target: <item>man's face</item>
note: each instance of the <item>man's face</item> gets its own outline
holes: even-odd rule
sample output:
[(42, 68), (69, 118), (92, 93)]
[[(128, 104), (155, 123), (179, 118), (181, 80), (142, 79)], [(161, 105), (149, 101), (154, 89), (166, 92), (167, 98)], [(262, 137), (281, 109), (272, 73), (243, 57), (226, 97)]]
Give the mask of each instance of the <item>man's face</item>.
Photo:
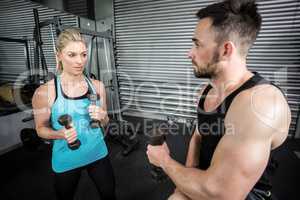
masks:
[(197, 78), (212, 78), (216, 76), (218, 72), (217, 64), (219, 61), (218, 45), (215, 41), (215, 35), (211, 27), (212, 22), (210, 18), (204, 18), (199, 21), (195, 29), (193, 40), (194, 44), (189, 53), (188, 56), (191, 60), (193, 64), (194, 73)]

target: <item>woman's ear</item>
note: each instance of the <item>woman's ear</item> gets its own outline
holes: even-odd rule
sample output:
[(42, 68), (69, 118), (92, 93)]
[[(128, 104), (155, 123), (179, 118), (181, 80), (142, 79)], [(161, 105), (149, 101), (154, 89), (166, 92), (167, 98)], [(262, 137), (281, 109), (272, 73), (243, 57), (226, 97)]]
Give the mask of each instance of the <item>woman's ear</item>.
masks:
[(57, 62), (61, 60), (61, 53), (57, 52), (55, 53), (56, 59)]
[(57, 56), (55, 56), (56, 60), (56, 70), (58, 71), (62, 71), (63, 68), (61, 58), (61, 54), (59, 53), (54, 54)]

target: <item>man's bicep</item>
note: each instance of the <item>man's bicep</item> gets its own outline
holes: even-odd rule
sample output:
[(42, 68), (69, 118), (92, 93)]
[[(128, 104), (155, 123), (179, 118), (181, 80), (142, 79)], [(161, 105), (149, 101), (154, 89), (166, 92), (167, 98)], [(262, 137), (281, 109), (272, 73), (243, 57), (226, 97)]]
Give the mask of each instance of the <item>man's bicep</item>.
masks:
[(219, 186), (224, 188), (222, 195), (227, 198), (231, 197), (232, 193), (234, 192), (237, 198), (243, 199), (250, 191), (261, 176), (268, 162), (269, 155), (270, 151), (270, 146), (265, 142), (261, 142), (239, 138), (234, 138), (237, 136), (231, 135), (227, 135), (229, 136), (224, 136), (218, 145), (213, 157), (211, 165), (209, 169), (215, 183), (219, 184)]
[[(235, 192), (237, 197), (241, 199), (245, 198), (261, 176), (267, 165), (269, 158), (271, 149), (273, 129), (262, 122), (251, 105), (251, 97), (246, 92), (245, 95), (236, 98), (236, 101), (233, 102), (226, 116), (225, 122), (226, 132), (220, 141), (213, 156), (210, 169), (215, 182), (223, 185), (224, 189), (223, 191), (225, 196), (231, 194), (229, 193)], [(268, 112), (269, 108), (266, 106), (262, 108), (261, 112)], [(239, 187), (239, 191), (235, 189)]]

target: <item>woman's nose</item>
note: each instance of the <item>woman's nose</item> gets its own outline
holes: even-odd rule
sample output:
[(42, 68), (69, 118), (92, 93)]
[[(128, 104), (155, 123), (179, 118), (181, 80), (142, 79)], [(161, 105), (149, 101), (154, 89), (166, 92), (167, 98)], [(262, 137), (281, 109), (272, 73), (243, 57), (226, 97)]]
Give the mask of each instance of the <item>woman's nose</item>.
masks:
[(80, 64), (82, 64), (84, 60), (85, 59), (80, 56), (79, 56), (76, 58), (76, 62)]

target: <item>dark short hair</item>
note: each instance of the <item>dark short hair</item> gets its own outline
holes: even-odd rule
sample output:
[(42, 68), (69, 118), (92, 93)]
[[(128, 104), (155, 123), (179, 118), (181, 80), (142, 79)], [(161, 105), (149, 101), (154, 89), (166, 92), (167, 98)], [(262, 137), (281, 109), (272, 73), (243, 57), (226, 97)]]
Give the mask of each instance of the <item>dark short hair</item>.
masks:
[(238, 36), (239, 43), (238, 45), (241, 51), (240, 53), (244, 55), (246, 54), (256, 39), (261, 27), (261, 22), (262, 20), (260, 14), (258, 13), (257, 6), (254, 0), (226, 0), (219, 3), (212, 4), (198, 11), (197, 16), (200, 19), (207, 18), (207, 17), (212, 19), (212, 26), (216, 34), (215, 39), (218, 44), (227, 40), (234, 34)]

